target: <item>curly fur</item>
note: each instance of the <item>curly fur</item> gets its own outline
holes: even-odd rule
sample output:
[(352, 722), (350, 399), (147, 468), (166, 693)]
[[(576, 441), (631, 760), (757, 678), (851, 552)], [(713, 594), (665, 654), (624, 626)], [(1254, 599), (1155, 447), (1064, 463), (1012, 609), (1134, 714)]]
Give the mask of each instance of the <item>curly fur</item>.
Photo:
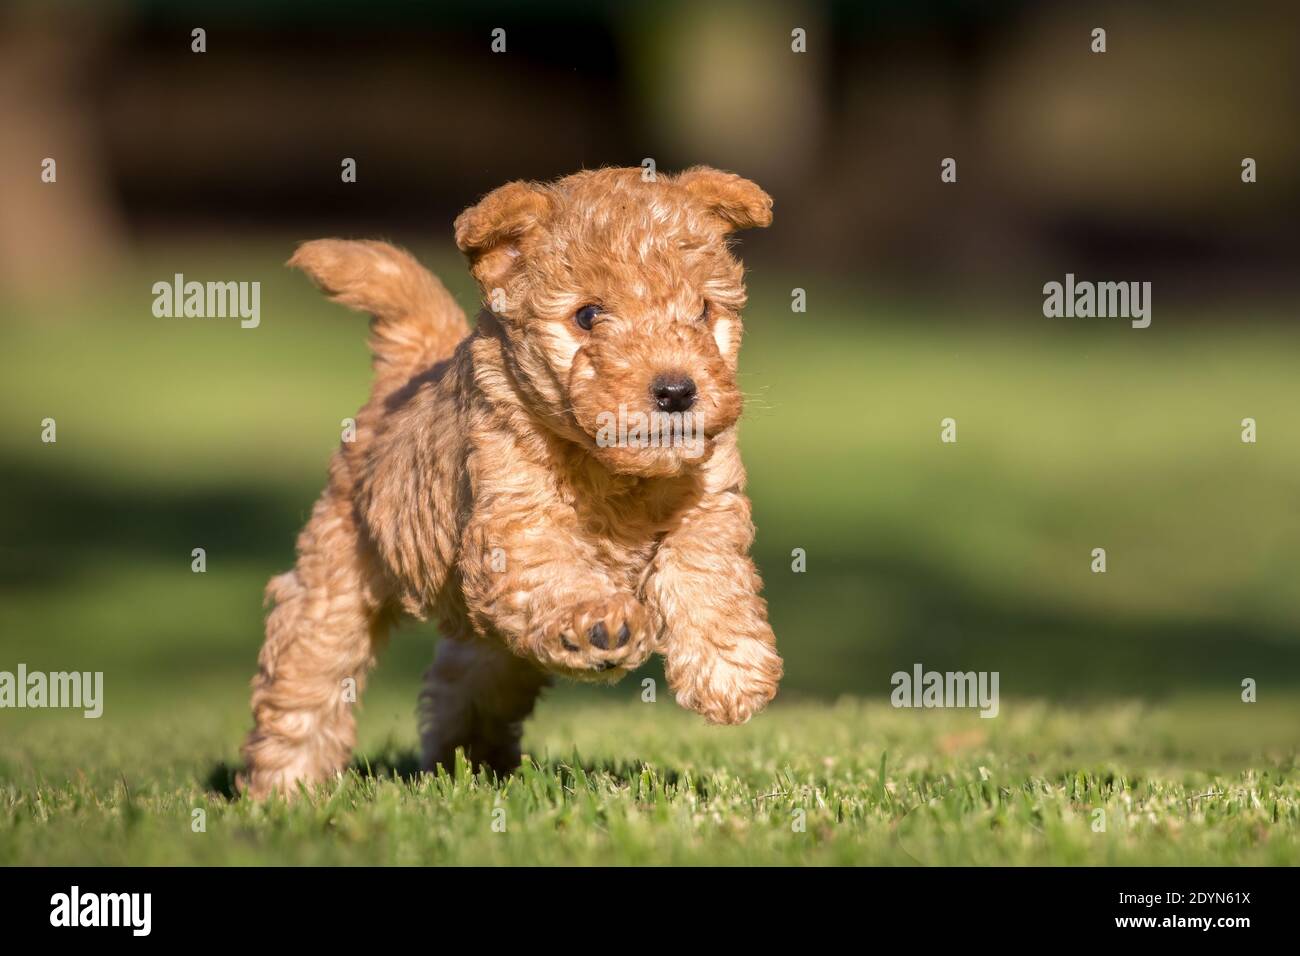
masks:
[[(255, 726), (244, 747), (243, 789), (257, 797), (320, 781), (345, 767), (356, 739), (349, 678), (359, 691), (392, 622), (402, 614), (437, 621), (442, 638), (422, 696), (421, 723), (425, 766), (448, 763), (459, 746), (476, 765), (507, 773), (519, 764), (521, 727), (551, 675), (612, 682), (660, 651), (678, 702), (717, 723), (743, 723), (775, 696), (782, 669), (749, 550), (754, 533), (734, 428), (743, 406), (735, 379), (745, 293), (741, 268), (726, 245), (733, 230), (769, 224), (771, 200), (758, 186), (733, 174), (700, 168), (647, 183), (636, 168), (581, 172), (550, 184), (516, 182), (497, 189), (458, 217), (454, 231), (487, 304), (473, 332), (446, 289), (408, 254), (384, 243), (322, 240), (302, 244), (290, 261), (336, 301), (372, 314), (373, 392), (358, 416), (356, 440), (343, 443), (331, 462), (328, 484), (298, 540), (296, 567), (269, 582), (266, 636), (251, 697)], [(652, 382), (666, 372), (689, 375), (698, 388), (694, 412), (707, 439), (703, 453), (596, 441), (598, 416), (621, 406), (650, 411)], [(590, 332), (574, 323), (574, 312), (589, 303), (601, 308)]]

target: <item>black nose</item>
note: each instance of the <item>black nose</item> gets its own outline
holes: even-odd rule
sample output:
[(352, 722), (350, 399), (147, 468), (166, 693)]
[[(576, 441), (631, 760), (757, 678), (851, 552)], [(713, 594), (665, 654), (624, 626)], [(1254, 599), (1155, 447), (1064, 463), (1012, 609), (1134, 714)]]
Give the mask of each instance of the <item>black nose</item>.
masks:
[(679, 373), (671, 373), (656, 377), (651, 386), (651, 393), (659, 410), (666, 412), (684, 412), (692, 407), (696, 398), (696, 385), (690, 377)]

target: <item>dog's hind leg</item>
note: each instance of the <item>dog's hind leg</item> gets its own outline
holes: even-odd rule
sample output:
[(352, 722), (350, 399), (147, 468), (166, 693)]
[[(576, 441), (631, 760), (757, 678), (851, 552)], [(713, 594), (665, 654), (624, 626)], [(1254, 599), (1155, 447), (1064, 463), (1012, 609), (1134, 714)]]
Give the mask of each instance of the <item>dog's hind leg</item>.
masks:
[(294, 570), (273, 578), (267, 588), (268, 602), (273, 605), (266, 622), (266, 638), (259, 657), (259, 672), (253, 682), (252, 707), (255, 725), (242, 750), (247, 765), (239, 786), (258, 799), (276, 790), (291, 797), (299, 782), (316, 783), (345, 768), (355, 743), (354, 708), (366, 676), (386, 638), (390, 619), (382, 596), (383, 581), (367, 546), (358, 531), (349, 500), (328, 490), (321, 497), (298, 540), (298, 557)]
[(548, 676), (533, 664), (515, 655), (498, 640), (476, 636), (441, 638), (433, 664), (426, 673), (420, 709), (424, 769), (431, 770), (440, 764), (451, 772), (456, 748), (462, 748), (474, 769), (485, 767), (503, 775), (517, 768), (521, 758), (522, 723), (531, 713), (541, 691), (549, 682)]

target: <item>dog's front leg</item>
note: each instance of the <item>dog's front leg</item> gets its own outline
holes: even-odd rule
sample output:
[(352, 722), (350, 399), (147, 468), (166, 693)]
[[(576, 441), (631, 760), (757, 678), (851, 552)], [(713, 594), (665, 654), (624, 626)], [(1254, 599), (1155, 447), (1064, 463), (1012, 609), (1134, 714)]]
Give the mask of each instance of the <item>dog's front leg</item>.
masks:
[(515, 654), (531, 660), (548, 671), (579, 679), (616, 680), (645, 661), (650, 651), (650, 629), (645, 609), (626, 583), (619, 582), (602, 567), (593, 543), (567, 520), (563, 512), (537, 508), (535, 503), (496, 498), (493, 507), (481, 509), (465, 528), (461, 569), (467, 608), (478, 631), (499, 634)]
[(700, 713), (713, 723), (743, 724), (773, 698), (784, 669), (766, 613), (766, 604), (760, 596), (761, 582), (748, 552), (754, 535), (748, 500), (738, 487), (706, 495), (661, 542), (645, 587), (648, 606), (660, 630), (667, 677), (679, 704)]

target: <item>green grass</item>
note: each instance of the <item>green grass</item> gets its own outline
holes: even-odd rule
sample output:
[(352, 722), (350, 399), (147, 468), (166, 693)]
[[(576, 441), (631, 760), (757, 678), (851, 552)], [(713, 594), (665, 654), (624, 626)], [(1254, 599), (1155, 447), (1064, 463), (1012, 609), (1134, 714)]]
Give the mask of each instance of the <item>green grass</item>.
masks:
[[(1300, 858), (1300, 780), (1287, 736), (1242, 726), (1269, 755), (1246, 761), (1221, 723), (1198, 705), (1152, 709), (1135, 703), (1074, 710), (1010, 702), (999, 720), (939, 712), (916, 714), (858, 702), (780, 706), (742, 729), (707, 728), (666, 701), (646, 705), (625, 686), (598, 702), (545, 704), (527, 736), (531, 756), (520, 773), (503, 782), (460, 774), (413, 775), (414, 728), (406, 707), (382, 697), (366, 708), (361, 754), (353, 773), (288, 806), (227, 800), (228, 764), (242, 723), (228, 712), (191, 704), (102, 728), (79, 718), (35, 721), (20, 743), (7, 739), (0, 758), (0, 862), (126, 864), (591, 864), (1244, 864), (1294, 865)], [(1259, 704), (1255, 721), (1296, 725), (1297, 712)], [(206, 813), (205, 832), (193, 832), (194, 810)], [(1097, 810), (1105, 811), (1105, 832), (1096, 831)]]
[[(659, 704), (639, 704), (639, 679), (662, 677), (655, 664), (614, 690), (557, 689), (525, 738), (538, 766), (505, 783), (389, 776), (413, 766), (415, 692), (434, 634), (414, 627), (397, 636), (363, 704), (361, 754), (374, 770), (288, 810), (229, 802), (224, 794), (247, 721), (247, 684), (260, 642), (263, 582), (292, 563), (292, 541), (323, 481), (325, 461), (368, 386), (363, 320), (323, 303), (305, 281), (282, 270), (287, 244), (239, 250), (157, 249), (115, 279), (32, 309), (0, 302), (0, 491), (0, 670), (103, 670), (107, 710), (98, 722), (59, 713), (0, 710), (0, 862), (738, 862), (1297, 863), (1297, 753), (1300, 719), (1300, 379), (1293, 372), (1300, 334), (1265, 311), (1164, 309), (1145, 333), (1100, 320), (1045, 321), (1034, 296), (982, 318), (963, 304), (887, 301), (813, 278), (754, 269), (741, 383), (751, 398), (741, 432), (759, 533), (755, 549), (788, 673), (776, 706), (743, 729), (712, 729), (677, 709), (660, 683)], [(890, 709), (889, 676), (920, 661), (930, 670), (999, 670), (1004, 700), (999, 718)], [(171, 273), (262, 281), (262, 325), (153, 318), (149, 285)], [(459, 262), (438, 264), (464, 304), (473, 300)], [(788, 313), (790, 286), (810, 288), (810, 312)], [(959, 443), (939, 443), (939, 420), (957, 418)], [(1259, 444), (1239, 442), (1240, 419), (1259, 421)], [(1091, 548), (1107, 548), (1108, 574), (1089, 573)], [(58, 444), (41, 444), (39, 422), (57, 418)], [(1259, 682), (1259, 704), (1239, 702), (1244, 677)], [(208, 573), (190, 573), (191, 548), (207, 549)], [(507, 833), (490, 830), (495, 800), (506, 808)], [(208, 810), (207, 833), (190, 833), (192, 809)], [(807, 573), (791, 571), (791, 549), (807, 550)], [(1091, 831), (1092, 808), (1107, 809), (1106, 833)], [(806, 833), (791, 831), (793, 809), (807, 810)]]

